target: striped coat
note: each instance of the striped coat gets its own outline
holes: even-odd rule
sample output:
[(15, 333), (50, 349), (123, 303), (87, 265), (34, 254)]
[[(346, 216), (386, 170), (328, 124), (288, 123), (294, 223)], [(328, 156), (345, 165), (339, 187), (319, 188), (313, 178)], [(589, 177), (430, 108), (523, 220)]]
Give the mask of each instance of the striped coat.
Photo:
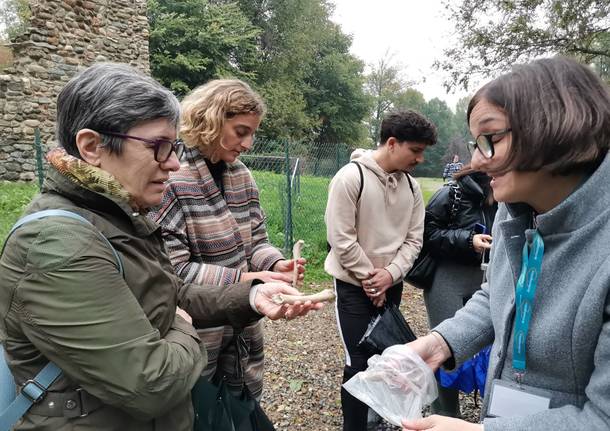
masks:
[(189, 149), (179, 171), (172, 173), (161, 205), (148, 215), (163, 227), (163, 237), (171, 260), (177, 274), (187, 282), (214, 284), (230, 284), (238, 281), (242, 271), (257, 271), (270, 270), (277, 261), (283, 259), (282, 254), (268, 242), (264, 214), (259, 203), (259, 193), (253, 177), (245, 165), (238, 160), (228, 165), (223, 175), (224, 199), (203, 158), (197, 150)]
[[(161, 225), (166, 248), (176, 273), (185, 281), (200, 284), (228, 285), (239, 281), (242, 272), (270, 270), (277, 261), (284, 259), (281, 253), (268, 242), (264, 214), (259, 203), (259, 194), (255, 181), (246, 166), (238, 160), (228, 165), (222, 175), (223, 196), (216, 184), (203, 158), (197, 149), (187, 149), (180, 170), (171, 174), (161, 205), (149, 213), (149, 217)], [(235, 373), (235, 353), (230, 341), (234, 332), (232, 327), (198, 328), (198, 333), (208, 352), (208, 364), (202, 375), (209, 377), (216, 375), (225, 376), (230, 388), (236, 393), (241, 387), (241, 379)], [(262, 392), (263, 368), (263, 337), (262, 326), (259, 322), (244, 329), (243, 334), (248, 347), (248, 356), (243, 360), (245, 381), (252, 393), (258, 398)]]

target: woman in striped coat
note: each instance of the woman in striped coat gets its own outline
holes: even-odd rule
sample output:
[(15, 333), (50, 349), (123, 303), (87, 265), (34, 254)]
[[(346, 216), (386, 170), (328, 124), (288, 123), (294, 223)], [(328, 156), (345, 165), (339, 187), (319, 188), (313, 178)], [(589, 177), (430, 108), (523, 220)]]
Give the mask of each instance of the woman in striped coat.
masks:
[[(187, 282), (227, 285), (244, 280), (281, 281), (290, 282), (294, 261), (285, 259), (279, 251), (268, 242), (264, 214), (260, 206), (258, 189), (250, 171), (238, 158), (241, 153), (251, 148), (255, 133), (265, 112), (264, 101), (245, 83), (238, 80), (214, 80), (196, 89), (183, 100), (180, 136), (188, 146), (179, 171), (172, 173), (161, 205), (148, 215), (162, 226), (165, 244), (176, 273)], [(213, 379), (226, 378), (232, 392), (239, 393), (243, 379), (255, 397), (261, 398), (262, 390), (263, 366), (263, 334), (260, 322), (245, 328), (222, 327), (197, 330), (209, 353), (208, 365), (203, 374)], [(240, 341), (245, 348), (240, 350), (244, 374), (242, 379), (238, 374), (234, 338), (237, 331), (241, 333)], [(296, 263), (302, 278), (305, 260), (301, 259)]]

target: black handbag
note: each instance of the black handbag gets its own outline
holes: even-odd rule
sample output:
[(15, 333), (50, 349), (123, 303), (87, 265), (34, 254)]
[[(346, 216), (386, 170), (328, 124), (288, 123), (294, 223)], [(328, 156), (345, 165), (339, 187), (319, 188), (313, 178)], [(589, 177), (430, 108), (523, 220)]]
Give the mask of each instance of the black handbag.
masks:
[(423, 289), (427, 289), (431, 287), (433, 282), (437, 266), (436, 260), (432, 257), (430, 253), (423, 249), (422, 251), (405, 277), (405, 281), (417, 288)]
[(372, 319), (368, 326), (366, 331), (357, 346), (362, 346), (374, 353), (380, 353), (388, 347), (398, 344), (404, 344), (413, 341), (417, 338), (400, 311), (397, 305), (393, 304), (386, 305), (382, 313)]
[[(417, 288), (424, 289), (429, 289), (432, 285), (437, 267), (437, 262), (427, 249), (424, 247), (410, 269), (405, 277), (405, 281)], [(452, 183), (448, 186), (452, 188), (449, 193), (449, 201), (450, 203), (449, 218), (447, 222), (447, 227), (451, 228), (455, 224), (455, 219), (460, 208), (462, 192), (458, 183)]]
[[(275, 431), (273, 424), (267, 416), (256, 399), (252, 395), (246, 384), (242, 382), (242, 392), (238, 398), (231, 394), (224, 378), (218, 383), (212, 383), (202, 376), (191, 391), (192, 400), (195, 416), (194, 431)], [(244, 348), (243, 336), (237, 335), (235, 339), (235, 346), (237, 354), (237, 362), (240, 373), (243, 379), (243, 369), (241, 365), (241, 352)]]

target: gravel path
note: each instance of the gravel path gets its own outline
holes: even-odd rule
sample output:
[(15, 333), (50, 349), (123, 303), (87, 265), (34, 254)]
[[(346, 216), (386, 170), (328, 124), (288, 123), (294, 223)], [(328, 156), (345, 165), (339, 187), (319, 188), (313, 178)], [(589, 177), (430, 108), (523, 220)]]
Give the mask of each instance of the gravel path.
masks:
[[(340, 406), (340, 388), (344, 355), (343, 348), (338, 335), (334, 309), (334, 305), (330, 304), (317, 312), (293, 321), (265, 321), (266, 352), (265, 385), (262, 406), (275, 425), (277, 430), (297, 430), (336, 431), (341, 429), (342, 422)], [(428, 332), (428, 327), (423, 298), (421, 291), (405, 284), (401, 308), (404, 315), (415, 333), (419, 336)], [(478, 419), (478, 409), (474, 406), (472, 394), (462, 398), (462, 412), (466, 419), (473, 420)], [(331, 286), (311, 286), (316, 290)]]

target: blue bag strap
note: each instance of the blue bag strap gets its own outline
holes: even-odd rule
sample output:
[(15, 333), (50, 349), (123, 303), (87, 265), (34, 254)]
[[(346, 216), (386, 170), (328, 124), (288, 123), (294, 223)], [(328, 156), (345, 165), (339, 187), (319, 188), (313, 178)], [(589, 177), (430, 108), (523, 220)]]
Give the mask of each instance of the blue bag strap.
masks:
[(124, 276), (124, 271), (122, 261), (116, 250), (105, 236), (89, 221), (80, 215), (70, 211), (58, 209), (52, 209), (48, 210), (44, 210), (33, 213), (23, 217), (16, 222), (8, 233), (0, 254), (2, 254), (10, 236), (20, 227), (25, 224), (32, 221), (48, 217), (64, 217), (74, 219), (79, 221), (95, 230), (100, 238), (106, 243), (111, 250), (115, 258), (118, 270), (123, 278)]
[(20, 392), (15, 399), (4, 411), (0, 416), (0, 431), (9, 431), (17, 422), (29, 409), (33, 404), (42, 400), (46, 394), (49, 387), (61, 374), (62, 370), (50, 361), (33, 379), (26, 381), (22, 387)]
[[(46, 394), (49, 387), (62, 373), (61, 369), (52, 362), (48, 362), (45, 366), (36, 376), (36, 377), (25, 382), (19, 393), (14, 400), (0, 415), (0, 431), (9, 431), (17, 422), (29, 409), (33, 404), (42, 400)], [(112, 251), (116, 260), (117, 268), (124, 278), (124, 271), (122, 261), (116, 250), (105, 236), (90, 222), (79, 214), (70, 211), (57, 209), (39, 211), (28, 215), (18, 220), (13, 226), (9, 232), (0, 253), (1, 256), (11, 235), (20, 227), (29, 222), (43, 218), (50, 217), (64, 217), (77, 220), (93, 228), (109, 247)], [(0, 361), (4, 361), (4, 354)]]

